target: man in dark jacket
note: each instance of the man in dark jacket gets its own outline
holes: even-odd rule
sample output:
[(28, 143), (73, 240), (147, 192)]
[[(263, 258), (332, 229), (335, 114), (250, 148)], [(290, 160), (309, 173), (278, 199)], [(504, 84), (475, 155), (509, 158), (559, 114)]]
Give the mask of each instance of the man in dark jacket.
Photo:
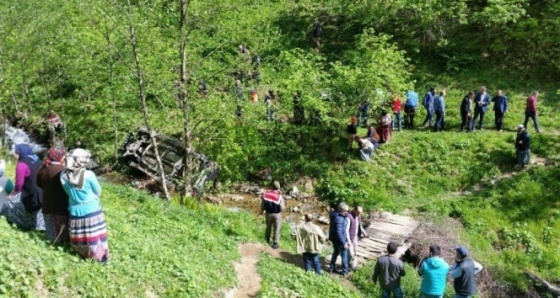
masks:
[(425, 95), (423, 101), (423, 105), (426, 109), (427, 114), (426, 118), (423, 123), (422, 126), (426, 125), (428, 123), (430, 127), (433, 125), (433, 120), (434, 108), (433, 103), (434, 105), (434, 99), (436, 94), (436, 90), (433, 86)]
[(507, 112), (508, 108), (508, 101), (507, 97), (503, 94), (502, 90), (498, 90), (496, 94), (492, 99), (492, 101), (494, 104), (495, 120), (496, 128), (498, 131), (502, 131), (504, 114)]
[(474, 96), (474, 92), (471, 91), (463, 98), (460, 109), (461, 120), (462, 120), (460, 129), (465, 132), (468, 131), (472, 131), (473, 127), (471, 122), (472, 118), (471, 109), (472, 111), (472, 100)]
[(484, 116), (488, 109), (488, 105), (490, 104), (490, 97), (488, 93), (485, 91), (487, 90), (485, 86), (482, 86), (477, 94), (476, 93), (475, 99), (475, 103), (473, 123), (473, 128), (478, 118), (480, 117), (479, 124), (479, 129), (482, 130), (483, 128)]
[(406, 273), (402, 261), (395, 257), (395, 253), (397, 252), (398, 244), (394, 242), (390, 242), (387, 246), (387, 250), (388, 254), (383, 256), (379, 257), (374, 268), (374, 272), (372, 278), (375, 285), (379, 280), (382, 293), (382, 298), (390, 298), (392, 293), (395, 298), (403, 298), (403, 292), (400, 283), (401, 279)]
[(344, 203), (340, 203), (337, 207), (337, 210), (331, 212), (330, 215), (329, 240), (332, 242), (334, 250), (331, 260), (329, 270), (332, 274), (335, 270), (336, 260), (340, 254), (342, 261), (342, 274), (345, 278), (348, 273), (348, 249), (350, 245), (350, 242), (348, 238), (346, 218), (346, 213), (347, 215), (349, 209), (348, 205)]
[(456, 253), (456, 261), (455, 265), (451, 268), (450, 273), (451, 277), (454, 278), (454, 288), (456, 293), (455, 298), (470, 298), (476, 293), (477, 289), (476, 277), (474, 276), (481, 271), (483, 267), (478, 263), (469, 258), (468, 257), (468, 250), (464, 247), (460, 246), (455, 249)]
[(530, 137), (528, 133), (523, 125), (519, 125), (517, 134), (515, 148), (516, 146), (517, 165), (523, 169), (529, 163), (530, 159)]

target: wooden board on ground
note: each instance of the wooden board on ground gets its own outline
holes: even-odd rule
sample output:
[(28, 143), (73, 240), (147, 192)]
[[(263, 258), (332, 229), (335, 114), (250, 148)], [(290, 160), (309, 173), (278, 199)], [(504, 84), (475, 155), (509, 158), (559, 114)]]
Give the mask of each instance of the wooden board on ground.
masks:
[[(388, 213), (382, 213), (380, 217), (373, 218), (366, 230), (369, 236), (360, 240), (357, 245), (357, 249), (356, 253), (358, 267), (369, 261), (374, 260), (386, 253), (386, 249), (387, 245), (390, 241), (394, 241), (400, 245), (396, 255), (400, 258), (411, 245), (407, 241), (413, 233), (418, 228), (419, 222), (410, 217)], [(327, 264), (330, 260), (330, 256), (326, 256), (325, 261)], [(338, 264), (340, 264), (340, 258), (338, 258)]]

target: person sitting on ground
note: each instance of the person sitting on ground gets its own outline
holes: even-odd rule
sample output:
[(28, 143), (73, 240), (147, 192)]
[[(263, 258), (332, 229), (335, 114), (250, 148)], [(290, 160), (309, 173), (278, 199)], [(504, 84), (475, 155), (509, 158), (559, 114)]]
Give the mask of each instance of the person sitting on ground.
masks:
[(313, 223), (313, 215), (308, 212), (305, 216), (305, 223), (296, 227), (292, 233), (292, 235), (296, 240), (296, 251), (303, 255), (305, 270), (308, 272), (315, 269), (316, 274), (321, 275), (321, 265), (319, 253), (322, 251), (322, 245), (326, 242), (326, 237), (321, 228)]
[(43, 215), (41, 211), (42, 197), (42, 191), (37, 184), (37, 174), (40, 167), (41, 163), (38, 157), (27, 144), (17, 144), (13, 152), (14, 157), (18, 160), (16, 167), (16, 175), (14, 191), (14, 195), (10, 196), (4, 205), (1, 212), (7, 219), (10, 224), (16, 225), (19, 229), (26, 230), (45, 230)]
[(63, 148), (54, 147), (49, 149), (44, 164), (38, 172), (37, 183), (43, 190), (43, 196), (42, 211), (44, 218), (46, 235), (49, 241), (53, 244), (69, 242), (69, 199), (60, 182), (61, 174), (64, 169), (64, 160), (66, 152)]
[(379, 134), (378, 134), (374, 124), (373, 123), (369, 125), (367, 133), (365, 137), (367, 139), (374, 145), (374, 146), (376, 150), (379, 146), (379, 138), (380, 140)]
[(249, 50), (243, 45), (241, 43), (238, 47), (239, 50), (241, 54), (249, 56), (250, 54)]
[(375, 147), (372, 142), (365, 138), (360, 138), (359, 136), (355, 136), (355, 141), (359, 144), (360, 154), (361, 159), (365, 161), (370, 161), (374, 150), (375, 150)]
[(66, 157), (66, 169), (61, 173), (60, 180), (62, 186), (69, 198), (69, 203), (70, 225), (69, 235), (71, 247), (82, 257), (94, 260), (101, 263), (107, 263), (109, 260), (109, 250), (107, 232), (105, 217), (100, 202), (101, 188), (95, 174), (91, 170), (86, 170), (86, 166), (90, 161), (91, 156), (89, 152), (83, 149), (73, 149)]
[(281, 212), (282, 212), (285, 206), (284, 200), (280, 192), (280, 184), (278, 181), (274, 181), (273, 185), (273, 189), (266, 192), (261, 199), (261, 212), (265, 212), (266, 224), (265, 238), (268, 244), (270, 242), (271, 232), (273, 232), (273, 237), (272, 248), (276, 250), (279, 246), (280, 232), (281, 228), (282, 218)]
[(420, 298), (428, 298), (443, 297), (446, 285), (446, 278), (449, 271), (449, 266), (441, 256), (441, 251), (440, 247), (436, 245), (432, 245), (429, 249), (429, 257), (423, 261), (418, 270), (418, 274), (422, 277)]
[(356, 117), (352, 117), (351, 120), (346, 129), (348, 142), (348, 150), (352, 150), (353, 144), (357, 133), (357, 129), (356, 122), (357, 124), (357, 119)]
[(418, 93), (415, 92), (411, 90), (409, 90), (406, 94), (406, 100), (404, 108), (405, 116), (405, 128), (409, 129), (413, 129), (415, 128), (414, 121), (418, 103)]
[(390, 139), (391, 131), (392, 120), (390, 115), (386, 112), (388, 111), (383, 110), (381, 113), (378, 123), (377, 131), (380, 137), (379, 142), (381, 144), (387, 143)]
[(378, 258), (374, 270), (372, 278), (374, 284), (380, 283), (381, 293), (381, 298), (390, 298), (392, 293), (395, 298), (404, 298), (403, 291), (401, 287), (401, 277), (405, 276), (406, 272), (402, 261), (395, 256), (398, 248), (398, 244), (392, 241), (387, 246), (387, 254)]
[(348, 205), (344, 203), (340, 203), (337, 207), (337, 210), (333, 210), (329, 215), (330, 219), (329, 234), (329, 239), (333, 245), (334, 252), (331, 257), (329, 268), (329, 273), (335, 273), (336, 260), (340, 254), (342, 265), (342, 276), (347, 277), (349, 272), (348, 265), (348, 249), (350, 245), (349, 240), (347, 237), (346, 228), (346, 215), (349, 209)]
[(57, 114), (52, 110), (50, 110), (50, 111), (46, 118), (48, 124), (53, 126), (52, 127), (56, 130), (54, 131), (60, 132), (63, 126), (63, 122), (62, 122)]
[(4, 159), (0, 160), (0, 210), (2, 209), (3, 205), (7, 202), (8, 198), (8, 197), (12, 192), (14, 189), (14, 185), (12, 181), (12, 180), (5, 176), (4, 176), (6, 168), (6, 163)]
[(402, 126), (401, 111), (402, 102), (400, 96), (396, 95), (392, 103), (392, 110), (396, 120), (396, 124), (393, 120), (392, 123), (392, 128), (394, 131), (395, 125), (399, 132), (400, 131)]
[(356, 206), (351, 212), (347, 213), (347, 217), (349, 220), (348, 232), (350, 241), (349, 254), (349, 266), (351, 270), (355, 270), (357, 267), (357, 246), (359, 239), (366, 237), (368, 236), (364, 229), (361, 222), (361, 215), (363, 212), (363, 208), (360, 206)]
[(454, 280), (454, 289), (456, 293), (455, 298), (469, 298), (475, 295), (477, 288), (476, 275), (483, 269), (482, 265), (474, 261), (468, 257), (468, 250), (464, 247), (460, 246), (455, 248), (456, 254), (455, 263), (450, 271), (450, 275)]
[(523, 125), (520, 124), (518, 127), (515, 147), (516, 147), (517, 166), (518, 166), (522, 169), (524, 169), (526, 165), (530, 163), (530, 136)]
[(499, 132), (503, 131), (503, 119), (506, 112), (507, 114), (508, 106), (508, 98), (504, 95), (502, 90), (497, 90), (496, 95), (490, 100), (495, 103), (494, 104), (493, 108), (495, 113), (495, 122), (496, 128)]

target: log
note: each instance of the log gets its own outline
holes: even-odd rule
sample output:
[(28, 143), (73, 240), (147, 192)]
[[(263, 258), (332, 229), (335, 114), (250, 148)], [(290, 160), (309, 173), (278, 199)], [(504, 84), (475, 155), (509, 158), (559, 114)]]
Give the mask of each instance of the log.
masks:
[(538, 287), (543, 289), (556, 296), (560, 296), (560, 288), (559, 288), (543, 279), (539, 277), (535, 274), (529, 271), (525, 271), (526, 276), (535, 283)]

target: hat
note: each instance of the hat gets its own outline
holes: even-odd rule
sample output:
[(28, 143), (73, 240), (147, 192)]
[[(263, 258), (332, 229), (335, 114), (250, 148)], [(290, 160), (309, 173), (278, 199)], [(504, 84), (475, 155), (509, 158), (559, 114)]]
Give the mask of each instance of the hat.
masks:
[(274, 181), (273, 184), (274, 188), (277, 190), (281, 189), (280, 188), (280, 183), (278, 181)]
[(459, 254), (462, 258), (467, 257), (468, 253), (468, 251), (465, 247), (461, 246), (457, 246), (455, 249)]

